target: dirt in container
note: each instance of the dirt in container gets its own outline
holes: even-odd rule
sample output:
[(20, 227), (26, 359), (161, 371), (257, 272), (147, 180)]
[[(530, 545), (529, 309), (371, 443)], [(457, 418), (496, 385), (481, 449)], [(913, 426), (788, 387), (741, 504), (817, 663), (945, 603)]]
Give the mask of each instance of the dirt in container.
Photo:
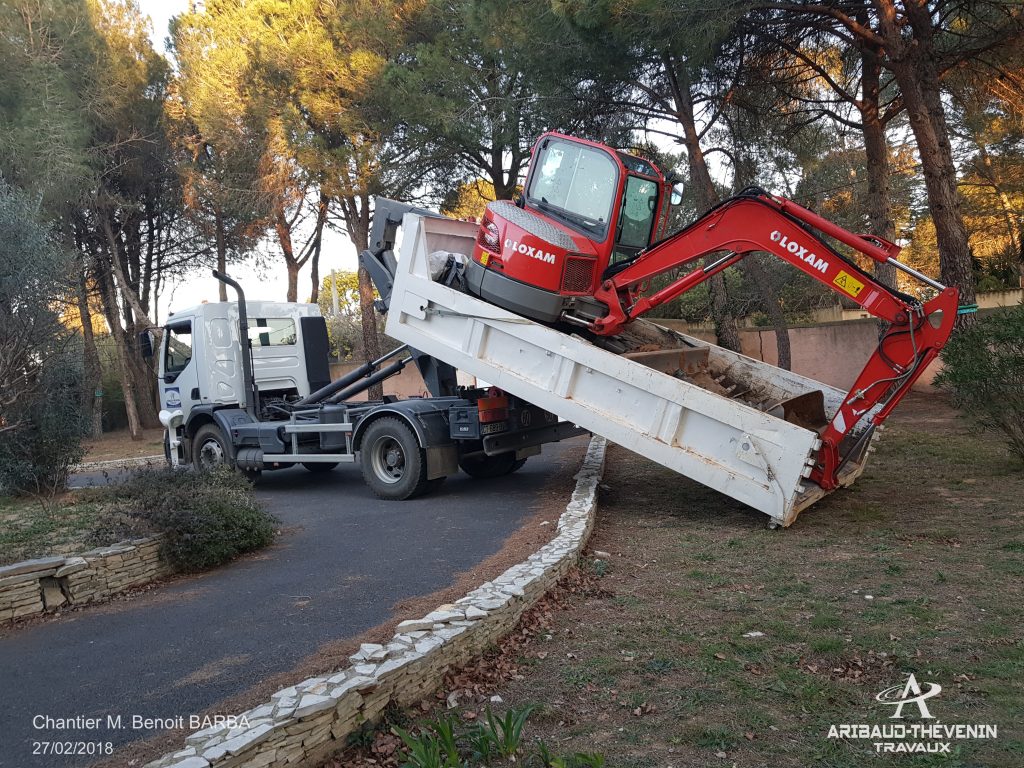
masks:
[(680, 335), (644, 320), (638, 319), (629, 324), (620, 334), (611, 339), (596, 339), (597, 344), (720, 396), (735, 400), (807, 429), (820, 432), (828, 423), (822, 391), (812, 391), (782, 400), (748, 382), (735, 381), (725, 370), (716, 370), (707, 346), (690, 344)]

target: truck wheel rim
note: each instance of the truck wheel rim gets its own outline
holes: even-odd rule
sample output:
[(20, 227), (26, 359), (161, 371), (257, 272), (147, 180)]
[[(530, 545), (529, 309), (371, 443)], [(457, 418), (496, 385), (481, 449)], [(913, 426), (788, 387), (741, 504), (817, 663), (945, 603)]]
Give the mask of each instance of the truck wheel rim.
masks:
[(213, 439), (209, 439), (202, 444), (199, 453), (199, 463), (201, 468), (206, 469), (211, 469), (224, 463), (225, 457), (223, 448), (217, 440)]
[(372, 467), (375, 475), (382, 481), (390, 484), (399, 482), (404, 475), (405, 467), (405, 454), (399, 442), (392, 437), (381, 437), (374, 444), (371, 454)]

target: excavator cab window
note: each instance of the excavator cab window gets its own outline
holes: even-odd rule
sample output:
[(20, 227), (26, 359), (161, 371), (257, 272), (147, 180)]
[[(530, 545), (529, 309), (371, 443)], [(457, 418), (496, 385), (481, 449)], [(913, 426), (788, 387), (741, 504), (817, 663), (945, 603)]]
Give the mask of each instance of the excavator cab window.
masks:
[(632, 258), (650, 243), (651, 232), (658, 206), (658, 184), (653, 180), (630, 175), (626, 181), (617, 227), (615, 246), (610, 262), (612, 264)]
[(603, 240), (606, 233), (611, 213), (617, 178), (616, 164), (607, 153), (594, 147), (552, 138), (544, 142), (534, 161), (535, 168), (527, 190), (527, 203), (573, 226), (581, 228), (591, 237)]

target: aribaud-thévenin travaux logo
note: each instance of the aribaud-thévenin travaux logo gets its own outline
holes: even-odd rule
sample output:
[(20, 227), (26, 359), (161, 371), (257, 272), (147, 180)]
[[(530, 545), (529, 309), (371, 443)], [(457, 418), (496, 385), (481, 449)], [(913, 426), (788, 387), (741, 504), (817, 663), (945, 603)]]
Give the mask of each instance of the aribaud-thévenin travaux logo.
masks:
[(877, 694), (876, 701), (894, 709), (884, 724), (867, 723), (830, 725), (828, 739), (857, 740), (869, 740), (877, 753), (918, 753), (951, 754), (953, 744), (960, 741), (998, 738), (998, 726), (994, 724), (945, 723), (933, 714), (929, 704), (936, 705), (935, 699), (942, 691), (941, 685), (934, 682), (919, 683), (913, 673), (904, 682), (886, 689)]

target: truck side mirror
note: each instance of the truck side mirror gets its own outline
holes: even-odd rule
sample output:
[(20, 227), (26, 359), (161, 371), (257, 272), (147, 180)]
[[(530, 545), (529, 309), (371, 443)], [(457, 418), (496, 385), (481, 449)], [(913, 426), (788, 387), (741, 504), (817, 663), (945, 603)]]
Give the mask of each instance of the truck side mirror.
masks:
[(151, 359), (154, 355), (154, 340), (152, 332), (148, 329), (138, 334), (139, 351), (142, 357), (146, 359)]
[(675, 207), (681, 203), (683, 198), (684, 186), (682, 182), (677, 182), (672, 186), (670, 197), (670, 204)]

